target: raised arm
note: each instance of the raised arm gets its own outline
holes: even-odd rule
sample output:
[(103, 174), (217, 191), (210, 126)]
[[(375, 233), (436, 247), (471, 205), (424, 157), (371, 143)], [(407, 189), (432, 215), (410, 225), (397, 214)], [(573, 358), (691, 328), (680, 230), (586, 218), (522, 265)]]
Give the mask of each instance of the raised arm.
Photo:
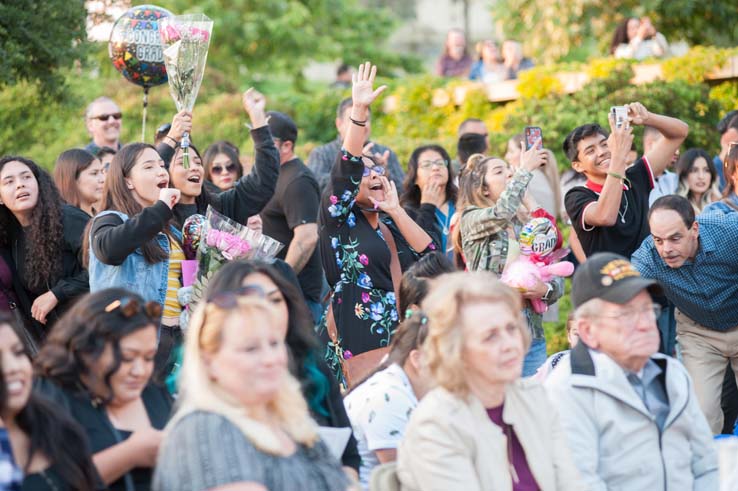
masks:
[(246, 223), (249, 217), (259, 213), (273, 196), (279, 174), (280, 165), (278, 152), (274, 144), (267, 124), (265, 111), (266, 101), (263, 95), (251, 87), (243, 95), (243, 105), (250, 118), (252, 128), (251, 133), (255, 149), (255, 162), (251, 172), (239, 179), (234, 188), (224, 192), (214, 198), (221, 212), (240, 223)]
[(627, 105), (629, 118), (632, 124), (645, 125), (651, 126), (659, 131), (663, 136), (645, 156), (652, 169), (655, 176), (660, 176), (671, 162), (674, 154), (688, 136), (689, 128), (685, 122), (675, 118), (649, 112), (641, 103), (636, 102)]
[(362, 128), (368, 119), (369, 113), (369, 108), (372, 103), (388, 86), (383, 85), (374, 90), (373, 85), (376, 75), (377, 68), (369, 62), (360, 65), (358, 71), (352, 75), (352, 101), (353, 103), (350, 114), (350, 119), (352, 123), (349, 127), (344, 140), (343, 145), (344, 149), (352, 155), (357, 156), (362, 155), (365, 133)]
[(606, 226), (613, 226), (617, 220), (623, 189), (623, 179), (625, 174), (627, 155), (631, 148), (633, 139), (632, 128), (628, 125), (622, 125), (619, 129), (616, 125), (612, 115), (610, 115), (609, 120), (611, 128), (611, 133), (607, 140), (607, 144), (611, 154), (610, 163), (604, 185), (597, 201), (588, 204), (584, 211), (583, 224), (591, 227)]

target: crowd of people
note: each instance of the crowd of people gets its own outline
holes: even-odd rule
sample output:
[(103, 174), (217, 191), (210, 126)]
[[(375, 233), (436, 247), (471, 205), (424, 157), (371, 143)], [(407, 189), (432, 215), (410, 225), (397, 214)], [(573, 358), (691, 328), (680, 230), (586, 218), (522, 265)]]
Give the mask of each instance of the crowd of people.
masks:
[[(61, 153), (51, 174), (27, 157), (3, 156), (0, 164), (0, 488), (31, 490), (378, 490), (491, 490), (718, 489), (718, 457), (713, 435), (732, 433), (738, 416), (738, 313), (733, 237), (738, 234), (738, 111), (732, 111), (719, 124), (721, 153), (713, 158), (704, 148), (680, 149), (690, 129), (681, 120), (652, 112), (638, 102), (626, 104), (624, 122), (608, 115), (609, 129), (585, 120), (561, 142), (573, 175), (559, 176), (553, 152), (522, 134), (511, 135), (504, 157), (494, 156), (483, 120), (469, 118), (460, 125), (455, 155), (432, 141), (403, 157), (371, 138), (371, 108), (387, 87), (374, 85), (377, 67), (367, 62), (352, 73), (350, 98), (337, 102), (336, 139), (312, 151), (305, 164), (296, 153), (299, 129), (287, 114), (267, 110), (265, 97), (251, 88), (242, 95), (254, 148), (253, 165), (245, 170), (238, 147), (226, 141), (213, 142), (202, 154), (194, 144), (186, 166), (181, 141), (192, 128), (193, 114), (182, 110), (158, 130), (155, 144), (120, 141), (123, 112), (110, 97), (95, 98), (85, 112), (90, 144)], [(274, 260), (229, 261), (211, 278), (199, 303), (182, 305), (183, 224), (210, 207), (285, 244)], [(560, 223), (570, 222), (570, 260), (579, 263), (569, 294), (573, 308), (567, 326), (572, 349), (548, 356), (543, 320), (557, 316), (556, 303), (566, 294), (562, 277), (537, 277), (521, 286), (505, 279), (539, 245), (566, 255)], [(645, 126), (642, 146), (634, 143), (633, 126)], [(188, 322), (179, 314), (192, 309)]]

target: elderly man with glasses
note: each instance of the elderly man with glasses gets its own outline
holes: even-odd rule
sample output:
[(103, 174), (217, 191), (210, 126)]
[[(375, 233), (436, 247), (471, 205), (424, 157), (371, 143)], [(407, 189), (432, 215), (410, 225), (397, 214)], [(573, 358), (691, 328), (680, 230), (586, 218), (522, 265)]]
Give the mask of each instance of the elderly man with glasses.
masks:
[(102, 147), (107, 147), (117, 151), (122, 146), (120, 142), (120, 136), (122, 124), (122, 111), (114, 101), (107, 97), (103, 96), (97, 98), (89, 104), (85, 112), (86, 127), (92, 139), (85, 149), (96, 156)]
[(717, 457), (711, 432), (694, 392), (692, 380), (683, 365), (675, 359), (658, 353), (659, 337), (656, 322), (660, 309), (650, 295), (661, 290), (656, 280), (644, 278), (626, 258), (612, 253), (599, 253), (590, 257), (579, 269), (574, 277), (571, 295), (580, 340), (568, 359), (562, 360), (546, 381), (549, 397), (558, 411), (575, 461), (590, 490), (677, 490), (718, 489)]

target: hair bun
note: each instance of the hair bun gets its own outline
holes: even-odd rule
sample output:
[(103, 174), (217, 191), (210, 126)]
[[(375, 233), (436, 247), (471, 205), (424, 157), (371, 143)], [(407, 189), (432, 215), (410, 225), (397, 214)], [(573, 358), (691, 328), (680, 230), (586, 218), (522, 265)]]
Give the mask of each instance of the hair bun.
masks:
[(479, 153), (476, 153), (471, 155), (468, 159), (466, 164), (464, 168), (464, 173), (470, 173), (474, 171), (481, 161), (482, 162), (487, 157), (483, 154)]

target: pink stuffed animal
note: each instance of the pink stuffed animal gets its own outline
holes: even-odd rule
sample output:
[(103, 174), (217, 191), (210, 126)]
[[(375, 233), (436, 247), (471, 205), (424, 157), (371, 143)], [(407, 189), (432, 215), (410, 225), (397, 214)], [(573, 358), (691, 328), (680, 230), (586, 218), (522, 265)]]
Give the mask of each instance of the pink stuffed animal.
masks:
[[(504, 283), (523, 292), (532, 289), (539, 281), (545, 283), (556, 277), (568, 277), (574, 273), (574, 264), (568, 261), (559, 261), (570, 252), (566, 249), (555, 249), (559, 242), (557, 229), (548, 217), (538, 217), (531, 220), (523, 227), (519, 239), (521, 255), (518, 259), (507, 265), (501, 278)], [(532, 299), (531, 303), (534, 311), (538, 313), (544, 313), (549, 306), (541, 299)]]

